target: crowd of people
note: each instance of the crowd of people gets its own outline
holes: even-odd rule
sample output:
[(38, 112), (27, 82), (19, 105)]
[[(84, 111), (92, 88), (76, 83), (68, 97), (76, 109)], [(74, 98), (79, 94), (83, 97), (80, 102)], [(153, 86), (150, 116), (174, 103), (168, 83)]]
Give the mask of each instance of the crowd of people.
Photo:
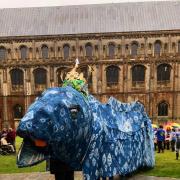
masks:
[(14, 130), (11, 128), (3, 128), (3, 129), (0, 133), (0, 150), (5, 152), (6, 150), (9, 153), (16, 153), (16, 149), (15, 144), (16, 133), (15, 130)]
[[(159, 128), (154, 128), (154, 143), (155, 151), (157, 150), (158, 153), (163, 153), (165, 149), (170, 150), (173, 152), (176, 152), (176, 158), (178, 161), (180, 150), (180, 127), (178, 128), (170, 128), (164, 129), (162, 125), (160, 125)], [(16, 133), (12, 128), (6, 129), (8, 128), (3, 128), (2, 132), (1, 130), (0, 133), (0, 148), (3, 147), (8, 147), (10, 152), (15, 153), (16, 151), (15, 143)]]
[(180, 149), (180, 128), (171, 128), (169, 127), (165, 129), (164, 130), (162, 125), (160, 125), (159, 128), (154, 128), (154, 146), (158, 153), (163, 153), (165, 149), (170, 150), (173, 152), (176, 152), (176, 158), (178, 161)]

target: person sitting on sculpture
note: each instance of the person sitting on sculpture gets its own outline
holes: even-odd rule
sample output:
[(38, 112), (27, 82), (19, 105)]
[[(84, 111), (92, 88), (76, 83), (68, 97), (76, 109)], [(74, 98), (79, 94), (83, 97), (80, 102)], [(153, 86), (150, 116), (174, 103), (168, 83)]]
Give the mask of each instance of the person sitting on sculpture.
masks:
[[(86, 82), (86, 78), (85, 80), (83, 73), (82, 72), (80, 73), (77, 72), (77, 70), (79, 66), (79, 61), (80, 60), (76, 59), (74, 68), (69, 72), (66, 75), (65, 80), (64, 78), (62, 87), (69, 86), (73, 87), (75, 89), (80, 92), (85, 96), (88, 96), (88, 90)], [(92, 70), (90, 69), (89, 71), (91, 72)]]

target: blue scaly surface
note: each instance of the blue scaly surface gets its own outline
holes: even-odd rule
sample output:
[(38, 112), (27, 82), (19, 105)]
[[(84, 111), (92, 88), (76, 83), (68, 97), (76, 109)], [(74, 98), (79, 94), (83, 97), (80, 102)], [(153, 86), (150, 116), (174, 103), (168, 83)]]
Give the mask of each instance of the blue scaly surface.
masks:
[[(44, 159), (50, 158), (54, 158), (66, 163), (75, 170), (83, 170), (84, 178), (86, 180), (94, 180), (99, 178), (97, 177), (111, 177), (117, 174), (125, 175), (137, 170), (140, 167), (153, 167), (154, 165), (153, 135), (151, 122), (146, 113), (142, 104), (138, 102), (127, 103), (123, 103), (111, 97), (105, 105), (101, 103), (91, 95), (84, 97), (81, 93), (69, 86), (65, 87), (47, 89), (29, 108), (27, 112), (21, 120), (16, 133), (25, 139), (27, 138), (33, 140), (38, 139), (45, 140), (51, 149), (48, 155), (44, 156)], [(21, 167), (31, 165), (33, 161), (27, 161), (26, 159), (27, 147), (25, 151), (20, 151), (19, 157), (23, 153), (24, 162), (21, 157), (21, 162), (17, 162)]]

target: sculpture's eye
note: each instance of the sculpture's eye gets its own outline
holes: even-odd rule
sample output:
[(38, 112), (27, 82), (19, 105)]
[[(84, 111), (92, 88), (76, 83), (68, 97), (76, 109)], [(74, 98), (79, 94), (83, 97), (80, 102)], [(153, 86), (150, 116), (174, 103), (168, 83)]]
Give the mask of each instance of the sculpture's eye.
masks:
[(80, 111), (80, 107), (78, 105), (74, 105), (69, 108), (71, 115), (72, 119), (77, 119), (78, 112)]

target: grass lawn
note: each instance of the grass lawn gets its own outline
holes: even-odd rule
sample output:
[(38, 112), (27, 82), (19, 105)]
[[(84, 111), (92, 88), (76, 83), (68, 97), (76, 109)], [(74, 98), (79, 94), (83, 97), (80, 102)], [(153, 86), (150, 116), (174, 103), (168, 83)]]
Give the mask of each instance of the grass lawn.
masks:
[(175, 152), (171, 152), (170, 150), (165, 150), (165, 152), (163, 153), (157, 153), (155, 154), (156, 164), (154, 169), (145, 171), (140, 173), (143, 174), (152, 176), (169, 177), (180, 178), (180, 158), (179, 160), (175, 160)]
[[(148, 175), (153, 176), (169, 177), (180, 178), (180, 160), (175, 160), (175, 152), (171, 152), (170, 150), (166, 150), (165, 153), (159, 153), (161, 154), (156, 153), (155, 155), (156, 161), (156, 165), (154, 169), (149, 170), (140, 172), (140, 174)], [(11, 173), (30, 172), (40, 172), (45, 171), (46, 167), (44, 166), (46, 166), (45, 162), (35, 166), (26, 168), (17, 168), (16, 163), (16, 157), (15, 155), (11, 155), (1, 156), (0, 154), (0, 173)], [(17, 149), (19, 149), (22, 139), (18, 137), (16, 139), (16, 145)]]
[[(16, 155), (9, 155), (1, 156), (0, 154), (0, 171), (1, 175), (3, 173), (13, 173), (30, 172), (38, 172), (45, 171), (46, 167), (46, 163), (44, 162), (35, 166), (23, 168), (18, 168), (16, 164)], [(16, 140), (16, 144), (17, 152), (21, 144), (22, 140), (20, 137), (17, 137)]]

